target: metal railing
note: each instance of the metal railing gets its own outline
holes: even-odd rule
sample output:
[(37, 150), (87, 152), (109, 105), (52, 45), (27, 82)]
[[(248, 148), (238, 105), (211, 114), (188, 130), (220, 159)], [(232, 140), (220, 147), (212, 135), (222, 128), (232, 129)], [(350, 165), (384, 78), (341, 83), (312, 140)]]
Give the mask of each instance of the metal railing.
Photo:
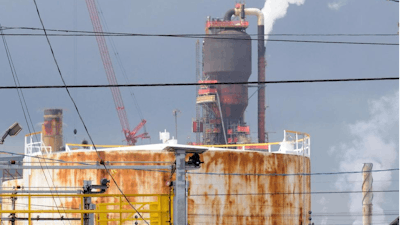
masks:
[[(80, 220), (80, 224), (84, 224), (84, 214), (94, 214), (95, 224), (100, 225), (112, 223), (121, 224), (130, 224), (134, 221), (141, 222), (141, 218), (137, 216), (139, 212), (147, 222), (152, 225), (166, 225), (172, 223), (172, 208), (173, 196), (166, 194), (124, 194), (136, 209), (134, 209), (125, 201), (125, 197), (120, 194), (59, 194), (55, 195), (49, 194), (1, 194), (0, 196), (3, 200), (2, 208), (0, 208), (0, 215), (4, 216), (13, 215), (18, 219), (27, 220), (30, 225), (32, 221), (43, 220), (59, 220), (63, 217), (63, 220)], [(72, 200), (79, 198), (80, 205), (73, 205), (67, 208), (52, 204), (48, 205), (39, 204), (45, 198), (57, 198), (66, 200), (69, 199), (73, 202), (77, 202)], [(92, 209), (82, 209), (84, 204), (84, 199), (90, 197), (93, 203), (100, 202), (96, 204), (96, 208)], [(14, 204), (10, 202), (12, 198), (18, 199)]]
[[(71, 152), (75, 150), (83, 150), (81, 149), (88, 150), (95, 150), (93, 146), (94, 145), (86, 144), (74, 144), (69, 143), (65, 144), (65, 151), (67, 152)], [(127, 145), (95, 145), (96, 149), (99, 148), (115, 148), (126, 147), (130, 147)], [(82, 148), (79, 148), (80, 147)]]
[[(172, 223), (172, 205), (173, 199), (166, 195), (150, 195), (157, 198), (152, 201), (136, 202), (129, 202), (137, 207), (134, 207), (140, 212), (148, 212), (145, 210), (151, 210), (145, 215), (144, 219), (152, 224), (163, 225), (170, 224), (169, 221)], [(102, 211), (108, 211), (110, 207), (111, 209), (116, 207), (121, 211), (113, 218), (110, 217), (109, 213), (98, 213), (96, 219), (97, 219), (96, 224), (101, 225), (106, 225), (113, 221), (118, 222), (118, 224), (122, 224), (128, 221), (136, 221), (140, 222), (141, 218), (140, 220), (135, 212), (129, 213), (124, 213), (126, 209), (131, 207), (125, 200), (122, 196), (119, 196), (117, 202), (111, 203), (100, 203), (96, 205), (96, 209)], [(171, 214), (168, 213), (171, 208)]]
[[(36, 155), (51, 154), (52, 152), (51, 146), (47, 146), (43, 143), (42, 136), (42, 132), (34, 132), (36, 133), (32, 133), (25, 135), (25, 139), (24, 154), (27, 155)], [(36, 142), (34, 142), (33, 137), (36, 136)], [(38, 139), (38, 135), (40, 134), (40, 136)]]
[[(240, 144), (213, 145), (202, 145), (200, 146), (215, 148), (220, 148), (248, 150), (265, 151), (272, 153), (293, 154), (298, 155), (302, 155), (310, 157), (311, 153), (311, 144), (310, 135), (306, 133), (302, 132), (288, 130), (284, 130), (284, 136), (283, 141), (279, 142), (260, 143)], [(51, 153), (51, 147), (43, 145), (43, 142), (32, 142), (32, 136), (30, 136), (30, 143), (27, 143), (27, 135), (25, 138), (25, 154), (34, 154)], [(65, 152), (71, 152), (75, 150), (94, 150), (93, 145), (87, 144), (76, 144), (67, 143), (65, 146)], [(96, 148), (111, 148), (130, 147), (125, 145), (96, 145)], [(272, 150), (271, 146), (279, 146), (279, 150), (275, 151)], [(38, 134), (41, 132), (33, 133), (34, 134)], [(39, 149), (43, 149), (40, 152)]]
[[(273, 153), (293, 154), (298, 155), (303, 155), (309, 157), (311, 153), (310, 148), (310, 135), (306, 133), (302, 132), (292, 131), (288, 130), (284, 130), (284, 138), (282, 142), (259, 143), (243, 144), (238, 144), (216, 145), (202, 145), (208, 147), (220, 148), (248, 150), (267, 151)], [(272, 151), (271, 146), (279, 146), (279, 151)]]

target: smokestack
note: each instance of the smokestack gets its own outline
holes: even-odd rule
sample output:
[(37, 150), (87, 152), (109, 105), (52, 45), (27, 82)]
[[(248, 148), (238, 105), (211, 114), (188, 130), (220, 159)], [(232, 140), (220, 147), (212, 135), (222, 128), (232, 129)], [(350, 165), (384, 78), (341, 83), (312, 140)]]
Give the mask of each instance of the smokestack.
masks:
[[(265, 82), (265, 68), (266, 64), (265, 55), (265, 46), (264, 23), (264, 16), (263, 12), (259, 9), (255, 8), (244, 8), (244, 5), (241, 5), (241, 7), (236, 6), (235, 11), (235, 16), (248, 15), (253, 15), (257, 16), (258, 22), (257, 20), (258, 26), (258, 82)], [(265, 83), (259, 83), (258, 96), (258, 143), (265, 143)], [(225, 19), (230, 15), (232, 11), (230, 10), (225, 14)]]
[(45, 145), (45, 146), (49, 146), (51, 147), (51, 151), (54, 152), (61, 151), (61, 147), (63, 146), (62, 135), (62, 109), (48, 109), (44, 110), (44, 122), (42, 126), (43, 141)]
[(372, 211), (372, 201), (373, 197), (372, 188), (372, 182), (373, 182), (371, 170), (372, 170), (373, 164), (371, 163), (364, 163), (363, 170), (362, 168), (363, 174), (363, 178), (362, 191), (363, 197), (362, 201), (363, 209), (363, 225), (371, 225)]
[[(263, 83), (259, 83), (258, 96), (258, 139), (259, 143), (265, 143), (265, 84)], [(265, 80), (265, 63), (266, 65), (265, 56), (264, 33), (264, 24), (260, 25), (259, 23), (258, 28), (258, 81), (260, 82), (264, 82)]]
[(243, 4), (236, 4), (235, 8), (229, 10), (225, 13), (224, 20), (226, 21), (230, 21), (233, 15), (238, 16), (243, 20), (245, 15), (250, 15), (257, 16), (258, 34), (258, 81), (260, 82), (258, 92), (258, 142), (261, 143), (265, 143), (265, 83), (264, 85), (265, 77), (265, 47), (264, 24), (264, 16), (263, 12), (259, 9), (255, 8), (245, 8)]

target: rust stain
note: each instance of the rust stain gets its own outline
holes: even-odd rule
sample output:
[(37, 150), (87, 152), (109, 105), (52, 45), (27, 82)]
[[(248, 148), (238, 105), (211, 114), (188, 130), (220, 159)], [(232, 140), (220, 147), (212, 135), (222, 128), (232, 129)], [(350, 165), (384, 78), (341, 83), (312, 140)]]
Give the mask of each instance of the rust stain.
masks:
[[(190, 182), (190, 195), (188, 199), (188, 220), (193, 224), (299, 224), (307, 222), (303, 212), (308, 212), (311, 206), (311, 200), (310, 195), (289, 194), (284, 195), (280, 193), (294, 193), (310, 191), (310, 177), (294, 176), (254, 176), (187, 174)], [(295, 155), (275, 154), (263, 152), (225, 150), (217, 151), (212, 150), (205, 153), (201, 156), (201, 160), (205, 162), (197, 172), (232, 173), (248, 173), (271, 174), (310, 172), (310, 159)], [(113, 176), (125, 194), (169, 194), (169, 189), (165, 184), (171, 174), (147, 171), (119, 170)], [(102, 177), (110, 178), (105, 170), (55, 170), (52, 174), (55, 186), (83, 186), (83, 180), (92, 180), (93, 183), (98, 183)], [(100, 151), (100, 156), (106, 161), (174, 161), (174, 154), (161, 151), (127, 151)], [(96, 152), (92, 151), (67, 153), (63, 152), (46, 156), (46, 157), (69, 161), (83, 162), (88, 161), (99, 161)], [(45, 186), (46, 184), (41, 170), (31, 170), (32, 174), (29, 178), (30, 186)], [(79, 208), (80, 199), (61, 199), (65, 208)], [(111, 198), (107, 199), (93, 198), (94, 203), (109, 202), (115, 202), (118, 200)], [(107, 193), (119, 194), (119, 192), (115, 185), (111, 182), (110, 188)], [(52, 204), (50, 200), (37, 199), (37, 204)], [(130, 201), (141, 200), (152, 200), (141, 198), (130, 198)], [(3, 182), (3, 186), (7, 185), (12, 186), (15, 182)], [(285, 217), (285, 214), (291, 214), (296, 216)], [(239, 195), (247, 192), (251, 195)], [(46, 161), (50, 165), (52, 161)], [(110, 215), (111, 219), (116, 215)]]

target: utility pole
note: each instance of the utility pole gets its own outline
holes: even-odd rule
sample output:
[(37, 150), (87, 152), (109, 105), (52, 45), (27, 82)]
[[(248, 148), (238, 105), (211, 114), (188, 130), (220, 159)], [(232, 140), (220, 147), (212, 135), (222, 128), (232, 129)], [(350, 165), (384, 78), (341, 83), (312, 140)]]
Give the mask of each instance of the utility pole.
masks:
[(177, 130), (177, 119), (178, 113), (180, 113), (182, 112), (178, 109), (174, 109), (173, 111), (173, 115), (175, 118), (175, 128), (176, 132), (175, 133), (175, 139), (177, 140), (178, 139)]
[[(195, 50), (196, 58), (196, 79), (195, 81), (196, 83), (200, 81), (201, 80), (200, 73), (200, 44), (198, 39), (196, 42), (196, 52)], [(200, 105), (196, 103), (196, 126), (197, 124), (196, 133), (196, 143), (200, 143), (200, 133), (198, 129), (200, 125)], [(196, 97), (198, 96), (199, 86), (196, 86)]]
[[(173, 217), (173, 225), (187, 225), (187, 200), (188, 188), (189, 184), (186, 178), (186, 170), (192, 170), (199, 169), (202, 163), (205, 163), (200, 160), (200, 155), (209, 149), (204, 147), (194, 146), (189, 148), (185, 146), (180, 147), (178, 146), (168, 146), (164, 149), (170, 152), (174, 152), (175, 156), (175, 162), (174, 166), (175, 176), (175, 180), (172, 184), (174, 188)], [(187, 154), (192, 154), (186, 162), (185, 160)]]

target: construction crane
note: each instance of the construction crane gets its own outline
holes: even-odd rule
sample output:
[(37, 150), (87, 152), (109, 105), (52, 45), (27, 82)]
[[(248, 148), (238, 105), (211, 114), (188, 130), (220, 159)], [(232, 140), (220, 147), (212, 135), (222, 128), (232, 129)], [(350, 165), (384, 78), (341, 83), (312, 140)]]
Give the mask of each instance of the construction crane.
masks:
[[(101, 57), (105, 70), (107, 77), (107, 79), (110, 85), (118, 85), (117, 81), (112, 63), (105, 38), (101, 35), (103, 31), (102, 25), (100, 21), (98, 11), (96, 5), (95, 0), (85, 0), (87, 5), (94, 31), (95, 32), (101, 34), (96, 36), (96, 41), (97, 41)], [(123, 101), (120, 91), (118, 87), (110, 87), (112, 94), (114, 102), (124, 135), (128, 145), (135, 145), (138, 139), (151, 138), (146, 132), (138, 135), (137, 132), (146, 124), (146, 120), (142, 119), (140, 123), (131, 131), (130, 129), (128, 120)]]

